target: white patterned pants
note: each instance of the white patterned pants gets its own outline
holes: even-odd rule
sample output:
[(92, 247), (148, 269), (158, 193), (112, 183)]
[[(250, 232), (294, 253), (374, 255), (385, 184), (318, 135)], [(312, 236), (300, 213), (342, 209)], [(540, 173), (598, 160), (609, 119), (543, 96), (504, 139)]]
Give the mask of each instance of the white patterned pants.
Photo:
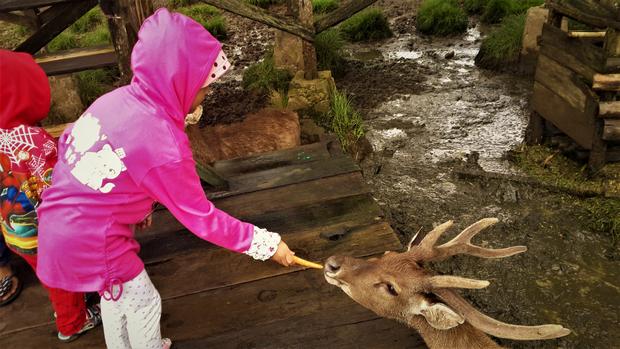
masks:
[[(144, 269), (138, 276), (122, 285), (122, 294), (117, 301), (101, 299), (101, 311), (106, 345), (108, 349), (162, 349), (162, 341), (160, 329), (161, 307), (161, 298)], [(118, 292), (119, 288), (112, 291)]]

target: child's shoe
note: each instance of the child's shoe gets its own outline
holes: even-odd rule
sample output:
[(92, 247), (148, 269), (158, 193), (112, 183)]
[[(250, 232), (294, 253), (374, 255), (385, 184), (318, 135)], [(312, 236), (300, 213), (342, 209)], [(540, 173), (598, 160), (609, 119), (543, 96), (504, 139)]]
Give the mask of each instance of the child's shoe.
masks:
[(162, 341), (162, 348), (165, 349), (170, 349), (172, 344), (172, 341), (168, 338), (163, 338)]
[(63, 342), (67, 343), (73, 341), (86, 332), (96, 327), (102, 323), (101, 312), (99, 304), (87, 307), (87, 320), (83, 326), (78, 332), (71, 335), (64, 335), (58, 331), (58, 339)]

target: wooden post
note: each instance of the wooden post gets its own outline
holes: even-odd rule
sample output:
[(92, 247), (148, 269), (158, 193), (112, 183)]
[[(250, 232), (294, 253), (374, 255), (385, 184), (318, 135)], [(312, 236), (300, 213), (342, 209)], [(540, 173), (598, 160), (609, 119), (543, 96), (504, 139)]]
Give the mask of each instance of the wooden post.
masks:
[(139, 29), (143, 21), (154, 12), (151, 0), (100, 0), (102, 10), (108, 19), (108, 23), (113, 43), (118, 59), (118, 65), (121, 75), (121, 84), (128, 84), (132, 77), (131, 68), (131, 52), (135, 43), (137, 42)]
[[(304, 71), (305, 79), (308, 80), (316, 79), (318, 76), (316, 51), (313, 43), (303, 39), (302, 47), (303, 45)], [(306, 27), (311, 31), (314, 32), (313, 10), (312, 0), (296, 0), (298, 3), (298, 9), (299, 11), (298, 18), (301, 24)]]

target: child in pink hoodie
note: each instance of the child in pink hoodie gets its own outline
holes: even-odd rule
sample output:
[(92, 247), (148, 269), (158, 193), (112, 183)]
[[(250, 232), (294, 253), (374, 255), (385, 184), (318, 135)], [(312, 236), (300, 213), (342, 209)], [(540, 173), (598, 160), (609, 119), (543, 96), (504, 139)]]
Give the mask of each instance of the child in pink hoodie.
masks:
[(162, 203), (182, 224), (199, 237), (231, 250), (244, 253), (258, 260), (272, 259), (286, 266), (293, 264), (293, 254), (277, 234), (240, 221), (215, 208), (205, 195), (196, 172), (188, 138), (184, 131), (187, 114), (195, 110), (204, 98), (207, 85), (230, 68), (219, 42), (200, 25), (188, 17), (161, 9), (143, 23), (132, 56), (133, 79), (129, 85), (117, 89), (96, 100), (75, 123), (64, 132), (59, 141), (59, 159), (53, 174), (53, 186), (43, 194), (43, 203), (39, 209), (39, 266), (37, 273), (43, 282), (53, 287), (74, 291), (99, 291), (103, 298), (101, 304), (105, 337), (108, 348), (165, 348), (170, 346), (170, 340), (162, 340), (160, 332), (161, 299), (145, 271), (143, 263), (138, 256), (139, 246), (134, 237), (134, 227), (147, 217), (154, 201)]

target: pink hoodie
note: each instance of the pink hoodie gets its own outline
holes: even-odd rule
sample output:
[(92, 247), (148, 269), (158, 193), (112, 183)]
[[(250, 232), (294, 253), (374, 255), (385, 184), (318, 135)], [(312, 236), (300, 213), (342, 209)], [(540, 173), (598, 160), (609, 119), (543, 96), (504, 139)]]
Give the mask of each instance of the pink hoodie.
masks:
[(238, 220), (217, 209), (207, 200), (197, 176), (188, 138), (184, 131), (184, 120), (198, 91), (206, 80), (222, 45), (201, 26), (186, 16), (160, 9), (143, 23), (132, 56), (133, 79), (129, 85), (117, 89), (96, 100), (74, 124), (64, 132), (59, 141), (59, 158), (53, 174), (52, 186), (43, 194), (43, 203), (38, 210), (40, 224), (39, 233), (39, 267), (36, 273), (47, 286), (74, 291), (101, 291), (110, 289), (112, 285), (131, 280), (145, 268), (138, 256), (139, 246), (134, 238), (133, 225), (142, 221), (149, 213), (154, 200), (164, 204), (175, 217), (197, 236), (228, 249), (249, 254), (258, 259), (268, 259), (275, 251), (280, 235), (265, 232)]

